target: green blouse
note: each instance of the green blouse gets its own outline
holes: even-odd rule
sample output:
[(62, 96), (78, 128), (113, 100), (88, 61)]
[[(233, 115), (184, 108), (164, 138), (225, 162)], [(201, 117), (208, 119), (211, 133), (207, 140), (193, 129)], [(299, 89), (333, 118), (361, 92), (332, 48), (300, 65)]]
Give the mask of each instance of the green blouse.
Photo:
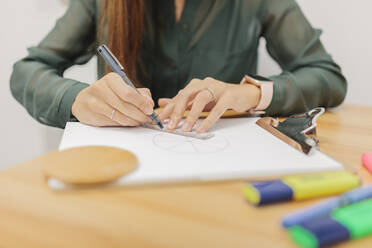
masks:
[[(151, 90), (155, 101), (161, 97), (173, 97), (193, 78), (213, 77), (219, 80), (231, 83), (239, 83), (245, 74), (255, 74), (257, 70), (259, 40), (262, 36), (266, 40), (268, 52), (284, 71), (280, 74), (269, 77), (274, 83), (274, 95), (271, 103), (266, 111), (269, 116), (286, 115), (305, 111), (316, 106), (334, 107), (342, 103), (347, 89), (347, 83), (339, 67), (325, 50), (319, 38), (322, 31), (313, 29), (294, 0), (187, 0), (180, 22), (175, 22), (174, 0), (164, 0), (160, 1), (144, 0), (146, 4), (146, 17), (149, 24), (142, 43), (141, 59), (146, 73), (138, 75), (140, 82)], [(77, 94), (89, 84), (62, 77), (64, 71), (73, 65), (85, 63), (96, 55), (97, 39), (97, 27), (100, 4), (100, 0), (72, 0), (65, 15), (57, 21), (56, 26), (39, 45), (28, 49), (29, 55), (15, 64), (10, 83), (12, 94), (27, 110), (39, 122), (49, 125), (64, 128), (67, 122), (71, 120), (71, 107)], [(102, 60), (98, 57), (98, 77), (104, 76), (104, 65)]]

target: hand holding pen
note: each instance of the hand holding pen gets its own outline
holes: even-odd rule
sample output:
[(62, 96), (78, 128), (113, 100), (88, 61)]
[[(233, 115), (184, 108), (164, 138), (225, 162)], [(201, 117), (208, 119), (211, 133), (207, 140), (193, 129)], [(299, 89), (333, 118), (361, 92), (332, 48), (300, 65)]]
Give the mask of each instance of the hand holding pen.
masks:
[(144, 88), (140, 89), (134, 88), (125, 81), (122, 76), (115, 72), (113, 72), (106, 75), (96, 82), (84, 89), (78, 94), (72, 107), (72, 113), (80, 122), (94, 126), (138, 126), (144, 123), (153, 121), (153, 112), (154, 104), (149, 89)]

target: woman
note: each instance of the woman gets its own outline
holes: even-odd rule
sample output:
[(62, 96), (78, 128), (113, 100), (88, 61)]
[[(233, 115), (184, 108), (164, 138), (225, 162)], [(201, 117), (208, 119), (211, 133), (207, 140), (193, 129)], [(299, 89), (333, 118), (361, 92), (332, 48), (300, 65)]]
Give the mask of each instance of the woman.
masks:
[[(347, 83), (339, 67), (326, 52), (319, 38), (321, 32), (313, 29), (294, 0), (165, 0), (159, 1), (141, 0), (72, 0), (66, 13), (39, 46), (31, 48), (27, 57), (15, 64), (11, 82), (11, 89), (14, 96), (28, 111), (33, 117), (42, 123), (63, 128), (68, 121), (77, 120), (93, 126), (136, 126), (152, 120), (147, 116), (153, 112), (154, 101), (165, 108), (159, 116), (161, 120), (169, 119), (168, 128), (176, 128), (187, 108), (192, 109), (182, 127), (184, 131), (191, 131), (202, 110), (211, 110), (210, 115), (196, 128), (199, 133), (209, 129), (228, 108), (241, 112), (248, 111), (270, 115), (287, 115), (304, 111), (317, 106), (334, 107), (342, 103), (346, 93)], [(98, 58), (98, 74), (100, 79), (91, 85), (62, 77), (63, 72), (73, 65), (86, 63), (96, 53), (96, 47), (105, 42), (124, 66), (129, 76), (141, 89), (139, 94), (124, 83), (118, 75), (109, 73), (102, 60)], [(283, 70), (282, 74), (265, 79), (248, 76), (256, 73), (259, 40), (262, 36), (266, 39), (268, 52), (276, 60)]]

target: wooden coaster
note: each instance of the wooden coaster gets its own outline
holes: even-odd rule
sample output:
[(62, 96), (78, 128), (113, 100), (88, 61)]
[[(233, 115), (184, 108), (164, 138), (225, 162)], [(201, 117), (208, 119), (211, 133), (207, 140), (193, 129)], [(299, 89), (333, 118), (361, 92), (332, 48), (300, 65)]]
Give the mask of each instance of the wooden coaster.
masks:
[(117, 148), (98, 146), (92, 146), (88, 147), (82, 147), (70, 149), (62, 151), (55, 151), (48, 154), (42, 162), (42, 166), (44, 174), (47, 178), (55, 178), (65, 183), (79, 185), (96, 184), (107, 183), (115, 180), (133, 171), (137, 168), (137, 158), (130, 152)]

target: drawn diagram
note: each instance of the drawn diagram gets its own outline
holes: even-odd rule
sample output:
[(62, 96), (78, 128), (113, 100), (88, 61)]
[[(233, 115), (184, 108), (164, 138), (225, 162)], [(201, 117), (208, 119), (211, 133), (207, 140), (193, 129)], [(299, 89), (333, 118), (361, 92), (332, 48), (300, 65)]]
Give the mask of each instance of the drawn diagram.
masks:
[(161, 133), (153, 136), (153, 141), (154, 145), (164, 150), (173, 152), (177, 153), (190, 154), (206, 154), (219, 152), (225, 150), (229, 146), (229, 142), (225, 137), (219, 136), (215, 136), (209, 139), (205, 140), (182, 136), (171, 134), (165, 133)]

